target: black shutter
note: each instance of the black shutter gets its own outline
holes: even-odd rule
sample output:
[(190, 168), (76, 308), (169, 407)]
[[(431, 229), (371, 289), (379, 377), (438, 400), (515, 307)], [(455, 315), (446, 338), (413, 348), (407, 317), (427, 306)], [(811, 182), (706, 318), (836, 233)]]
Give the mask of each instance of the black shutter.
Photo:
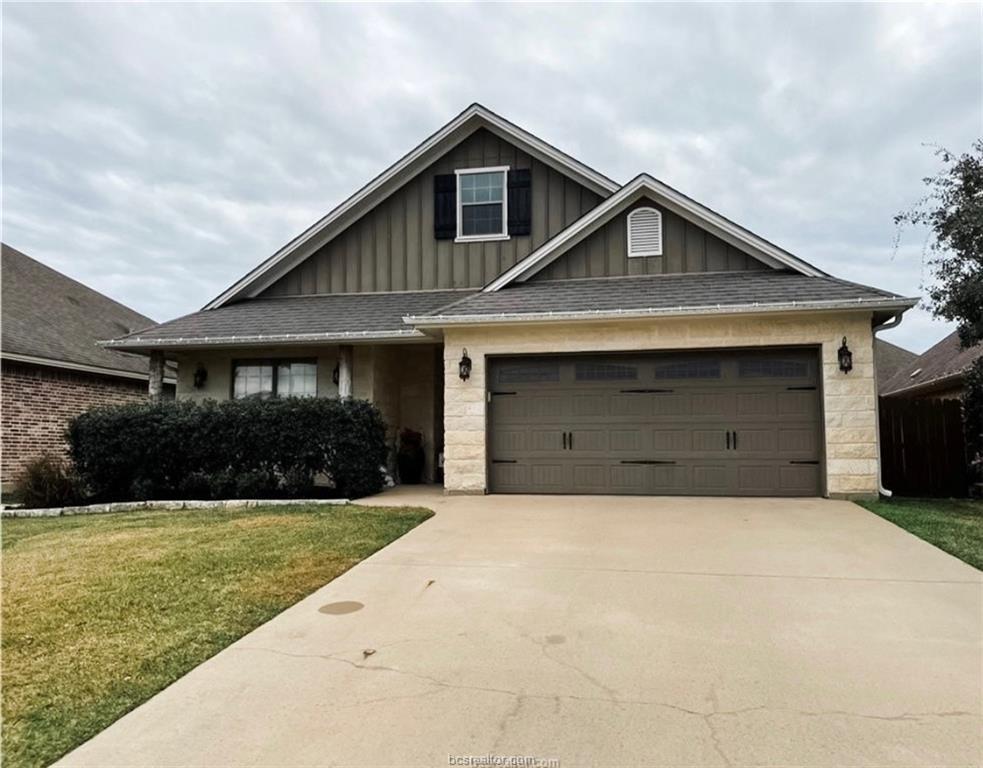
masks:
[(436, 239), (455, 239), (457, 232), (456, 211), (457, 207), (456, 196), (456, 174), (445, 174), (434, 176), (434, 235)]
[(532, 205), (531, 192), (531, 169), (517, 169), (508, 172), (508, 233), (512, 236), (530, 235), (531, 231)]

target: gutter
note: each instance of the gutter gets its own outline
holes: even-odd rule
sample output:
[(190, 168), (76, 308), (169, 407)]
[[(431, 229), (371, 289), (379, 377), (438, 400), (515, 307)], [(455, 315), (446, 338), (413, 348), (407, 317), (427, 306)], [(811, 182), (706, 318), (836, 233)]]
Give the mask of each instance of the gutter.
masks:
[(714, 305), (653, 308), (554, 312), (498, 313), (481, 314), (405, 316), (402, 322), (419, 327), (440, 327), (456, 325), (615, 320), (737, 314), (766, 313), (797, 311), (824, 311), (878, 309), (895, 309), (901, 311), (911, 308), (918, 302), (918, 298), (886, 297), (881, 299), (798, 301), (775, 303), (720, 304)]
[[(876, 396), (877, 406), (877, 410), (876, 429), (878, 461), (877, 468), (877, 474), (878, 490), (879, 494), (887, 498), (891, 498), (894, 494), (884, 486), (883, 480), (881, 440), (880, 419), (880, 395)], [(903, 317), (903, 313), (899, 312), (895, 317), (881, 324), (874, 327), (872, 333), (874, 339), (873, 343), (876, 344), (877, 336), (879, 332), (896, 328), (902, 321)], [(875, 367), (874, 374), (876, 387), (876, 348), (875, 351)]]
[[(14, 362), (88, 373), (118, 378), (147, 381), (150, 374), (120, 369), (113, 369), (90, 365), (26, 355), (4, 352), (0, 358)], [(165, 377), (165, 383), (174, 384), (177, 380), (173, 377)]]
[(138, 349), (222, 345), (235, 346), (252, 346), (276, 343), (292, 343), (368, 340), (392, 340), (421, 337), (425, 335), (414, 329), (397, 329), (384, 331), (355, 331), (328, 333), (273, 334), (154, 338), (133, 338), (99, 341), (100, 346), (111, 349)]

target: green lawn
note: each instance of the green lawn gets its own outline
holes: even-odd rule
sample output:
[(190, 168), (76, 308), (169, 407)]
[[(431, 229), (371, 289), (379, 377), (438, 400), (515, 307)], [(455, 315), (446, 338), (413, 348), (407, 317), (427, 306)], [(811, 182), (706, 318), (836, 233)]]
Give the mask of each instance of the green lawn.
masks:
[(2, 651), (3, 721), (2, 762), (6, 768), (46, 765), (84, 741), (224, 647), (433, 515), (428, 509), (346, 506), (262, 507), (242, 511), (140, 512), (44, 519), (7, 519), (2, 524)]
[(859, 502), (862, 506), (971, 565), (983, 571), (983, 501), (944, 499), (881, 499), (876, 501)]

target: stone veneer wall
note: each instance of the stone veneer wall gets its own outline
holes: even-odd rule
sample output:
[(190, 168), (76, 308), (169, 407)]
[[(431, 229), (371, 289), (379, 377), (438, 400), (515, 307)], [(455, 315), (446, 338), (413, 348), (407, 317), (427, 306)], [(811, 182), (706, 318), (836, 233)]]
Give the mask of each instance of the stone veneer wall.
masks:
[[(575, 323), (446, 328), (444, 333), (445, 417), (445, 487), (449, 492), (480, 493), (486, 491), (486, 356), (534, 353), (695, 349), (820, 344), (822, 348), (822, 381), (825, 428), (825, 461), (829, 496), (870, 496), (878, 490), (877, 407), (870, 312), (802, 315), (732, 316), (636, 320), (613, 323)], [(838, 370), (837, 351), (845, 335), (853, 355), (854, 369), (847, 375)], [(458, 363), (465, 346), (473, 362), (472, 378), (463, 383), (458, 376)]]
[(0, 444), (0, 480), (6, 484), (14, 481), (19, 471), (31, 460), (47, 452), (60, 456), (66, 456), (66, 446), (63, 436), (69, 421), (91, 407), (141, 401), (147, 398), (147, 382), (136, 379), (117, 378), (63, 369), (4, 361), (0, 370), (0, 410), (2, 417)]

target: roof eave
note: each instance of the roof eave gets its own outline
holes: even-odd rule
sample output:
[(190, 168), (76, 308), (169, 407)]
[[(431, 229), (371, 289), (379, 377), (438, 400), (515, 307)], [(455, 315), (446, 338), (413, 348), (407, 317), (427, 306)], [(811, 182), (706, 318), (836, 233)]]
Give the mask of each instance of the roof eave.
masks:
[[(109, 377), (146, 381), (149, 377), (149, 372), (142, 372), (125, 369), (119, 369), (41, 357), (4, 352), (0, 354), (0, 359), (18, 363), (48, 367), (94, 374)], [(175, 379), (166, 377), (165, 382), (174, 383)]]
[(950, 386), (955, 383), (965, 379), (966, 369), (961, 370), (944, 374), (935, 378), (917, 383), (901, 388), (881, 393), (880, 397), (891, 397), (915, 394), (919, 392), (929, 392), (941, 388)]
[(406, 341), (426, 338), (424, 333), (415, 329), (396, 329), (383, 331), (358, 331), (326, 333), (276, 334), (218, 336), (196, 336), (147, 339), (138, 339), (126, 338), (102, 341), (98, 343), (106, 348), (124, 351), (178, 350), (217, 347), (262, 347), (274, 344), (291, 345), (301, 345), (325, 343), (346, 343), (396, 341)]
[(790, 312), (869, 311), (881, 309), (908, 310), (917, 303), (918, 299), (894, 297), (882, 299), (787, 302), (769, 304), (755, 303), (736, 305), (709, 305), (696, 307), (646, 308), (615, 310), (592, 310), (561, 312), (507, 313), (460, 315), (405, 316), (404, 323), (420, 328), (465, 325), (477, 325), (590, 321), (612, 321), (667, 317), (713, 316), (744, 314), (764, 314)]

